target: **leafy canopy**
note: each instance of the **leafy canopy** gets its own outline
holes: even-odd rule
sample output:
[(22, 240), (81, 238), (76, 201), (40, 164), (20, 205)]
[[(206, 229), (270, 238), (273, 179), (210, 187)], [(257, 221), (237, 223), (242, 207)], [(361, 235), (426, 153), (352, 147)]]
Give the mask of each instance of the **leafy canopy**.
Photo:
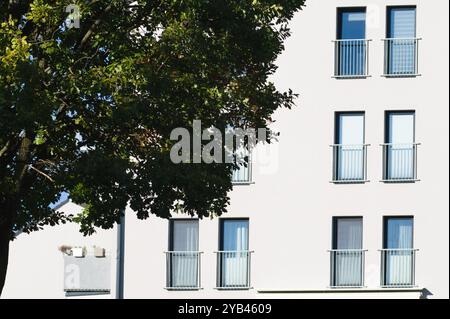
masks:
[[(266, 127), (278, 107), (292, 107), (295, 95), (291, 92), (279, 92), (267, 78), (277, 70), (273, 62), (283, 49), (283, 42), (289, 35), (288, 22), (303, 5), (303, 0), (134, 0), (11, 0), (0, 3), (0, 218), (12, 220), (13, 229), (36, 230), (45, 224), (55, 224), (65, 218), (48, 207), (62, 191), (69, 192), (73, 202), (85, 204), (86, 210), (77, 218), (86, 234), (93, 232), (94, 226), (109, 228), (120, 218), (120, 212), (128, 203), (141, 219), (147, 218), (150, 213), (165, 218), (174, 210), (182, 209), (185, 213), (203, 217), (224, 214), (229, 200), (227, 194), (231, 188), (230, 172), (234, 167), (229, 164), (172, 164), (169, 159), (171, 130), (176, 127), (191, 127), (193, 119), (201, 119), (203, 127), (215, 126), (221, 128), (228, 126)], [(80, 10), (79, 28), (68, 28), (66, 7), (75, 3)]]

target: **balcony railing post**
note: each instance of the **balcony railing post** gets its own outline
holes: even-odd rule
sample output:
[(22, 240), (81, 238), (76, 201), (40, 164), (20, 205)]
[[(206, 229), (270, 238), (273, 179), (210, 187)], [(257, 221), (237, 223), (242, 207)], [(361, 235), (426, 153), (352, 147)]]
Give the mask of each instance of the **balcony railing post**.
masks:
[(170, 287), (171, 285), (170, 280), (171, 268), (170, 255), (167, 253), (165, 254), (166, 258), (166, 265), (167, 269), (166, 274), (166, 287)]
[(386, 254), (387, 256), (386, 252), (382, 251), (381, 253), (382, 259), (382, 268), (383, 270), (381, 278), (382, 279), (381, 284), (381, 286), (386, 286), (387, 281), (387, 277), (386, 264), (387, 261)]
[(364, 165), (363, 169), (364, 171), (363, 175), (364, 180), (367, 180), (367, 157), (368, 159), (367, 152), (367, 148), (368, 147), (364, 146)]
[(251, 255), (248, 251), (246, 254), (247, 254), (247, 286), (250, 287), (251, 277), (251, 271), (250, 273), (251, 265)]
[(415, 144), (413, 145), (414, 149), (414, 159), (413, 157), (414, 165), (414, 179), (417, 179), (417, 144)]
[(364, 76), (365, 75), (371, 74), (369, 72), (369, 53), (370, 41), (367, 41), (366, 44), (367, 48), (366, 46), (365, 53), (365, 67), (366, 67), (364, 72)]
[(415, 64), (416, 70), (416, 74), (419, 74), (419, 67), (418, 69), (419, 63), (419, 58), (418, 60), (419, 54), (419, 39), (414, 40), (416, 41), (416, 55), (415, 53), (416, 60)]
[(216, 287), (220, 287), (221, 286), (220, 281), (221, 283), (221, 276), (220, 271), (221, 267), (220, 262), (220, 255), (218, 252), (216, 255), (217, 259), (216, 257)]
[(365, 254), (363, 250), (362, 255), (362, 259), (361, 257), (362, 261), (360, 262), (362, 262), (361, 269), (361, 286), (364, 286), (365, 282)]
[(335, 263), (334, 252), (330, 251), (330, 282), (330, 286), (332, 287), (334, 286), (335, 278), (335, 271), (334, 267)]
[(197, 275), (197, 279), (198, 281), (197, 286), (200, 287), (201, 287), (201, 252), (198, 256), (198, 260)]

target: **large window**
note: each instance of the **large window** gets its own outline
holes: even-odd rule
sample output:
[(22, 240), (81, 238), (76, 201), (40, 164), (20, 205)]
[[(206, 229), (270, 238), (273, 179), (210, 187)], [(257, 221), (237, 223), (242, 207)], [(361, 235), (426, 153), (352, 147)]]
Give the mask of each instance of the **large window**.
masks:
[(218, 260), (217, 288), (234, 289), (250, 288), (250, 262), (249, 239), (249, 219), (220, 219), (219, 250), (217, 256)]
[(169, 250), (167, 253), (167, 287), (174, 289), (195, 289), (200, 287), (200, 276), (199, 272), (200, 266), (199, 237), (199, 224), (197, 219), (170, 219), (169, 242)]
[(366, 146), (364, 143), (364, 112), (341, 112), (336, 113), (335, 126), (335, 141), (333, 145), (333, 182), (362, 182), (366, 180)]
[(362, 226), (362, 217), (335, 217), (333, 220), (333, 240), (331, 254), (331, 287), (359, 287), (363, 286), (364, 272), (364, 261), (363, 240), (362, 235), (363, 231)]
[(417, 143), (415, 143), (415, 111), (387, 111), (386, 116), (385, 143), (384, 146), (384, 164), (383, 181), (415, 181), (417, 177)]
[(413, 217), (409, 216), (397, 216), (393, 217), (384, 217), (383, 234), (382, 265), (382, 286), (414, 286), (415, 251), (413, 245)]
[(354, 77), (365, 76), (368, 74), (367, 65), (367, 49), (368, 43), (366, 39), (366, 8), (338, 8), (337, 27), (337, 39), (335, 43), (335, 77)]
[(413, 75), (417, 75), (417, 58), (418, 40), (416, 37), (416, 8), (413, 6), (395, 6), (387, 8), (387, 28), (386, 32), (387, 36), (385, 40), (385, 74), (392, 76)]

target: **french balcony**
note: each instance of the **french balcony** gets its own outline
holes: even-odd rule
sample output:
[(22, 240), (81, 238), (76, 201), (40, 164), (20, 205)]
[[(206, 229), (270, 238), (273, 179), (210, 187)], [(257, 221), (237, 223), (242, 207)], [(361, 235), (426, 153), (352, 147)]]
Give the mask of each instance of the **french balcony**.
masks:
[(369, 76), (369, 42), (372, 40), (364, 39), (345, 39), (340, 40), (334, 40), (335, 63), (334, 78), (364, 78)]
[(342, 144), (335, 144), (331, 145), (333, 153), (333, 166), (332, 183), (362, 183), (367, 182), (367, 148), (370, 144), (356, 144), (352, 145)]
[(251, 284), (250, 278), (251, 270), (251, 257), (252, 251), (217, 251), (217, 278), (216, 289), (228, 290), (251, 289)]
[(420, 38), (390, 38), (386, 39), (383, 39), (384, 43), (384, 76), (389, 77), (411, 77), (420, 75), (418, 69), (418, 51)]
[(329, 251), (330, 253), (330, 288), (358, 288), (364, 286), (364, 274), (365, 254), (365, 250), (359, 249), (334, 249)]
[(390, 287), (394, 288), (401, 287), (415, 287), (415, 262), (417, 249), (381, 249), (381, 286), (389, 288)]
[(166, 252), (166, 272), (167, 276), (166, 281), (166, 289), (171, 290), (197, 290), (201, 288), (200, 274), (201, 264), (201, 256), (202, 252), (196, 251), (170, 251)]
[(381, 145), (383, 149), (383, 182), (413, 182), (418, 181), (417, 176), (417, 148), (420, 143), (412, 143), (398, 144), (386, 143)]

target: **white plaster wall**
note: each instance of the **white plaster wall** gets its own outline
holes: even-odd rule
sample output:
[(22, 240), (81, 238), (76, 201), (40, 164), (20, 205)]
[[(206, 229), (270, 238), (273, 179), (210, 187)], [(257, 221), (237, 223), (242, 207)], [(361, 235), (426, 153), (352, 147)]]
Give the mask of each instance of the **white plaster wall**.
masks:
[[(2, 298), (65, 298), (64, 287), (64, 266), (63, 255), (57, 248), (63, 244), (73, 246), (86, 246), (89, 252), (94, 245), (105, 248), (107, 254), (111, 256), (111, 277), (112, 291), (110, 295), (90, 296), (85, 298), (110, 298), (114, 296), (115, 284), (116, 229), (107, 231), (101, 230), (91, 236), (85, 237), (80, 233), (78, 224), (72, 223), (53, 227), (47, 227), (43, 230), (29, 234), (21, 234), (11, 243), (9, 264), (7, 276)], [(82, 208), (70, 202), (61, 207), (61, 210), (68, 214), (78, 214)]]
[[(248, 291), (218, 291), (214, 289), (216, 268), (214, 251), (218, 250), (218, 220), (202, 221), (200, 225), (200, 250), (204, 251), (202, 266), (202, 280), (204, 289), (196, 292), (176, 292), (164, 290), (165, 268), (163, 251), (168, 248), (168, 221), (151, 219), (142, 223), (127, 219), (126, 297), (264, 297), (255, 293), (259, 289), (316, 289), (326, 289), (329, 284), (329, 256), (326, 250), (331, 248), (331, 225), (333, 216), (363, 216), (364, 234), (364, 248), (368, 249), (366, 257), (366, 284), (368, 288), (379, 288), (380, 266), (378, 249), (382, 248), (382, 218), (386, 215), (414, 215), (414, 247), (420, 249), (417, 255), (416, 282), (419, 287), (429, 289), (434, 297), (448, 298), (448, 162), (448, 2), (443, 0), (435, 1), (371, 1), (329, 0), (325, 1), (308, 1), (305, 10), (297, 14), (292, 23), (293, 35), (286, 41), (286, 50), (278, 62), (279, 68), (274, 80), (281, 89), (291, 88), (300, 95), (295, 109), (277, 111), (275, 127), (281, 132), (279, 144), (271, 147), (275, 156), (271, 161), (271, 165), (256, 163), (254, 167), (254, 184), (249, 186), (236, 186), (231, 195), (231, 207), (225, 217), (250, 217), (250, 249), (255, 251), (252, 264), (252, 284), (256, 288)], [(416, 112), (416, 140), (421, 143), (418, 153), (418, 173), (420, 181), (416, 183), (390, 184), (381, 183), (381, 148), (378, 144), (383, 143), (385, 110), (396, 110), (413, 108)], [(368, 153), (368, 171), (369, 183), (353, 185), (335, 185), (330, 183), (332, 160), (329, 144), (333, 144), (334, 112), (360, 110), (366, 112), (366, 142), (371, 144)], [(336, 8), (340, 6), (368, 6), (367, 38), (372, 39), (370, 50), (370, 79), (338, 80), (332, 78), (333, 66), (333, 41), (336, 30)], [(417, 5), (417, 35), (422, 38), (419, 49), (420, 77), (388, 79), (382, 76), (386, 5)], [(297, 293), (282, 297), (305, 297), (318, 296)], [(359, 295), (388, 298), (388, 294)], [(144, 242), (149, 246), (144, 249), (138, 242)], [(356, 294), (342, 295), (354, 299)]]
[[(168, 247), (168, 221), (156, 218), (138, 222), (132, 211), (127, 210), (125, 265), (125, 297), (132, 298), (395, 298), (419, 297), (417, 292), (399, 293), (320, 293), (258, 294), (257, 290), (326, 290), (329, 283), (329, 257), (327, 250), (331, 248), (331, 225), (333, 216), (363, 216), (364, 248), (368, 250), (366, 257), (366, 289), (379, 289), (380, 270), (378, 249), (382, 248), (382, 218), (386, 215), (414, 215), (414, 247), (420, 249), (417, 254), (416, 281), (419, 288), (427, 288), (436, 298), (449, 298), (449, 274), (448, 135), (448, 1), (402, 0), (382, 1), (329, 0), (325, 1), (307, 1), (307, 7), (292, 20), (292, 36), (286, 41), (286, 50), (278, 60), (279, 69), (273, 80), (282, 89), (291, 88), (300, 95), (294, 110), (281, 110), (276, 113), (274, 127), (281, 132), (278, 144), (269, 147), (272, 156), (269, 164), (258, 162), (253, 165), (254, 185), (236, 186), (231, 195), (231, 207), (225, 217), (250, 217), (250, 249), (255, 251), (252, 258), (252, 289), (247, 291), (219, 291), (214, 289), (216, 266), (214, 251), (218, 250), (218, 219), (200, 221), (200, 250), (204, 252), (202, 259), (202, 290), (183, 292), (165, 290), (165, 257), (163, 253)], [(12, 244), (10, 268), (4, 297), (62, 297), (62, 258), (56, 248), (60, 243), (91, 243), (115, 249), (115, 231), (106, 232), (93, 239), (81, 239), (72, 226), (61, 226), (28, 236), (22, 236)], [(406, 184), (381, 184), (381, 147), (384, 131), (384, 111), (414, 108), (416, 112), (416, 141), (422, 143), (418, 150), (418, 170), (419, 182)], [(332, 156), (329, 145), (333, 142), (334, 112), (357, 110), (366, 112), (366, 142), (371, 144), (368, 151), (368, 183), (349, 185), (330, 184)], [(332, 41), (335, 37), (337, 7), (367, 5), (368, 11), (367, 38), (373, 39), (370, 48), (370, 79), (337, 80), (332, 77), (334, 59)], [(383, 66), (383, 47), (381, 39), (385, 37), (385, 5), (417, 5), (417, 35), (422, 38), (419, 49), (419, 63), (420, 77), (388, 79), (381, 77)]]

